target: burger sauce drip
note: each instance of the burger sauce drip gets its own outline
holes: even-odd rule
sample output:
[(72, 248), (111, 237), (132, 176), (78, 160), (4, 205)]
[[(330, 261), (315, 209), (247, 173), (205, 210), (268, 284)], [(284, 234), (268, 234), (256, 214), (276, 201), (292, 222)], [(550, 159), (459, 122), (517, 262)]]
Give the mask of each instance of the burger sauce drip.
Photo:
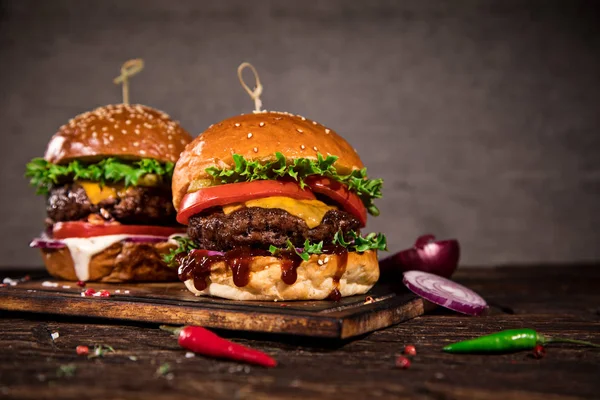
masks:
[(295, 283), (297, 279), (297, 269), (303, 260), (295, 253), (290, 251), (285, 251), (287, 252), (282, 252), (281, 265), (281, 278), (284, 283), (291, 285)]
[(233, 250), (226, 252), (224, 258), (225, 262), (232, 272), (234, 284), (238, 287), (244, 287), (249, 283), (250, 275), (250, 264), (253, 257), (260, 256), (271, 255), (268, 252), (261, 250), (246, 248), (238, 248)]
[(219, 262), (225, 262), (232, 272), (234, 284), (239, 287), (245, 286), (249, 283), (250, 273), (250, 264), (253, 257), (271, 255), (268, 251), (246, 248), (239, 248), (227, 252), (223, 255), (207, 255), (205, 251), (201, 250), (196, 250), (191, 252), (187, 255), (179, 258), (180, 269), (179, 278), (182, 282), (193, 278), (194, 286), (197, 290), (201, 291), (207, 289), (207, 280), (210, 276), (212, 265)]
[(346, 248), (341, 246), (334, 246), (326, 250), (338, 256), (337, 261), (336, 271), (333, 277), (333, 282), (334, 288), (329, 295), (327, 299), (334, 301), (339, 301), (341, 298), (341, 294), (339, 290), (339, 285), (341, 278), (345, 272), (347, 267), (348, 256), (348, 252)]
[[(247, 248), (238, 248), (227, 252), (223, 255), (208, 255), (202, 250), (194, 250), (187, 255), (179, 257), (180, 270), (179, 277), (181, 281), (193, 280), (194, 286), (198, 291), (204, 290), (208, 287), (207, 280), (210, 276), (212, 265), (219, 262), (225, 262), (232, 272), (234, 284), (239, 287), (245, 287), (249, 282), (251, 261), (253, 257), (262, 256), (271, 256), (270, 252), (264, 250)], [(339, 290), (339, 282), (346, 270), (348, 255), (346, 248), (339, 246), (328, 246), (323, 249), (323, 254), (334, 254), (338, 256), (336, 271), (333, 278), (334, 288), (327, 298), (338, 302), (342, 296)], [(303, 261), (295, 252), (285, 251), (281, 254), (281, 277), (283, 282), (289, 285), (295, 284), (297, 278), (297, 269)]]
[(210, 276), (211, 268), (213, 264), (224, 260), (224, 256), (220, 255), (212, 255), (210, 256), (201, 251), (191, 251), (188, 255), (179, 257), (178, 262), (180, 265), (179, 279), (182, 281), (186, 281), (193, 278), (194, 287), (200, 291), (205, 290), (207, 286), (207, 278)]

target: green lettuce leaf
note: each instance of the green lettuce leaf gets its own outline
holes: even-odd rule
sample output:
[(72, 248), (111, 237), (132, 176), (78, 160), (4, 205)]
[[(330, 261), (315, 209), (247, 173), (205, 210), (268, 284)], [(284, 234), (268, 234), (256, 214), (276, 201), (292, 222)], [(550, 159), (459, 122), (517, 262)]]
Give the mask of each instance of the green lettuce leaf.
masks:
[(76, 180), (88, 180), (103, 183), (123, 183), (127, 186), (136, 186), (141, 178), (150, 174), (160, 177), (165, 182), (169, 182), (173, 174), (174, 164), (170, 162), (162, 163), (153, 159), (146, 159), (130, 162), (113, 158), (107, 158), (93, 164), (86, 164), (76, 160), (64, 165), (59, 165), (51, 163), (42, 158), (35, 158), (27, 164), (25, 176), (30, 178), (31, 185), (37, 187), (37, 194), (47, 194), (52, 186), (65, 182)]
[(163, 256), (163, 260), (168, 266), (173, 267), (177, 267), (176, 259), (178, 255), (183, 253), (185, 255), (191, 251), (198, 248), (197, 244), (190, 238), (186, 236), (176, 236), (172, 238), (178, 243), (178, 247), (169, 251), (169, 253)]
[[(333, 243), (345, 247), (351, 252), (357, 252), (361, 253), (370, 250), (374, 250), (387, 251), (386, 236), (380, 233), (371, 233), (364, 237), (353, 231), (348, 231), (345, 235), (350, 238), (347, 242), (340, 230), (334, 236)], [(283, 251), (294, 251), (303, 261), (308, 261), (312, 254), (322, 254), (324, 245), (323, 241), (316, 243), (310, 243), (307, 239), (304, 243), (303, 248), (300, 250), (294, 246), (292, 242), (288, 240), (285, 248), (281, 248), (271, 245), (268, 251), (276, 257)], [(176, 261), (176, 256), (183, 253), (186, 254), (199, 247), (188, 237), (173, 237), (178, 243), (178, 248), (170, 250), (170, 253), (164, 256), (163, 259), (168, 266), (177, 266)]]
[(312, 175), (328, 177), (346, 185), (350, 190), (358, 195), (370, 214), (375, 216), (379, 215), (379, 211), (372, 201), (383, 196), (381, 191), (383, 183), (383, 179), (367, 179), (367, 169), (355, 170), (347, 175), (339, 175), (334, 165), (339, 157), (330, 155), (325, 157), (319, 153), (316, 160), (304, 158), (299, 158), (289, 162), (282, 153), (276, 152), (274, 161), (266, 162), (249, 160), (238, 154), (233, 154), (234, 164), (233, 168), (224, 168), (210, 167), (205, 170), (217, 184), (248, 182), (256, 180), (271, 180), (284, 177), (290, 177), (297, 181), (303, 189), (306, 185), (304, 179)]

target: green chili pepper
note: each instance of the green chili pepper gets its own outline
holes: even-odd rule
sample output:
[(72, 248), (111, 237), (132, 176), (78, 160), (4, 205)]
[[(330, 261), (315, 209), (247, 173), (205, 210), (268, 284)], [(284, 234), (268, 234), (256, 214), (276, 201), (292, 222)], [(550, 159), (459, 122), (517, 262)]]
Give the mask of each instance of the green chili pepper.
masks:
[(451, 353), (499, 353), (514, 352), (533, 349), (537, 345), (545, 345), (549, 343), (571, 343), (600, 348), (600, 345), (584, 341), (561, 338), (552, 338), (540, 335), (534, 329), (511, 329), (465, 341), (454, 343), (444, 347), (443, 351)]

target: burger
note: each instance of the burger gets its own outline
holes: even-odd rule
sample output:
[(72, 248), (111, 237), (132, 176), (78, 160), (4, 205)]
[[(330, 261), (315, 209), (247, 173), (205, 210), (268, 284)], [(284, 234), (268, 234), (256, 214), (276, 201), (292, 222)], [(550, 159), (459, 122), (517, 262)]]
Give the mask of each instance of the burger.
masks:
[(48, 273), (58, 278), (68, 280), (115, 282), (134, 281), (157, 281), (178, 279), (176, 273), (163, 262), (163, 257), (175, 246), (167, 240), (171, 235), (185, 232), (185, 228), (177, 223), (170, 190), (173, 167), (181, 152), (192, 139), (190, 135), (161, 111), (142, 105), (119, 104), (104, 106), (77, 116), (61, 127), (48, 144), (44, 158), (36, 158), (26, 165), (26, 175), (39, 193), (46, 196), (46, 230), (42, 236), (33, 240), (30, 247), (40, 248)]
[(188, 225), (187, 236), (177, 238), (178, 247), (168, 254), (164, 261), (178, 267), (179, 277), (195, 295), (207, 295), (236, 300), (298, 300), (331, 299), (366, 293), (379, 279), (377, 251), (386, 249), (385, 237), (381, 234), (360, 235), (368, 214), (379, 215), (373, 200), (381, 196), (382, 179), (369, 179), (359, 156), (346, 140), (327, 127), (303, 117), (282, 112), (260, 112), (227, 119), (210, 127), (187, 146), (176, 164), (172, 180), (173, 200), (178, 222)]

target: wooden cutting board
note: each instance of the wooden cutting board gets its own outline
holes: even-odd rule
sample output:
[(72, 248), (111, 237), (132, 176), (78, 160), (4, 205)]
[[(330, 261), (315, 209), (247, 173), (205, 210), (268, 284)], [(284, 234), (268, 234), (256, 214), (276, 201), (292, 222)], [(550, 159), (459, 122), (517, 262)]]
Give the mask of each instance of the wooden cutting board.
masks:
[(111, 284), (88, 283), (87, 288), (110, 291), (111, 297), (81, 297), (82, 289), (72, 282), (54, 280), (46, 275), (16, 285), (0, 287), (0, 309), (61, 315), (92, 317), (179, 325), (190, 324), (213, 328), (344, 339), (387, 327), (423, 314), (431, 306), (405, 289), (393, 289), (382, 284), (376, 285), (368, 294), (344, 298), (340, 302), (326, 301), (277, 302), (235, 301), (205, 297), (195, 297), (180, 282), (166, 283)]

